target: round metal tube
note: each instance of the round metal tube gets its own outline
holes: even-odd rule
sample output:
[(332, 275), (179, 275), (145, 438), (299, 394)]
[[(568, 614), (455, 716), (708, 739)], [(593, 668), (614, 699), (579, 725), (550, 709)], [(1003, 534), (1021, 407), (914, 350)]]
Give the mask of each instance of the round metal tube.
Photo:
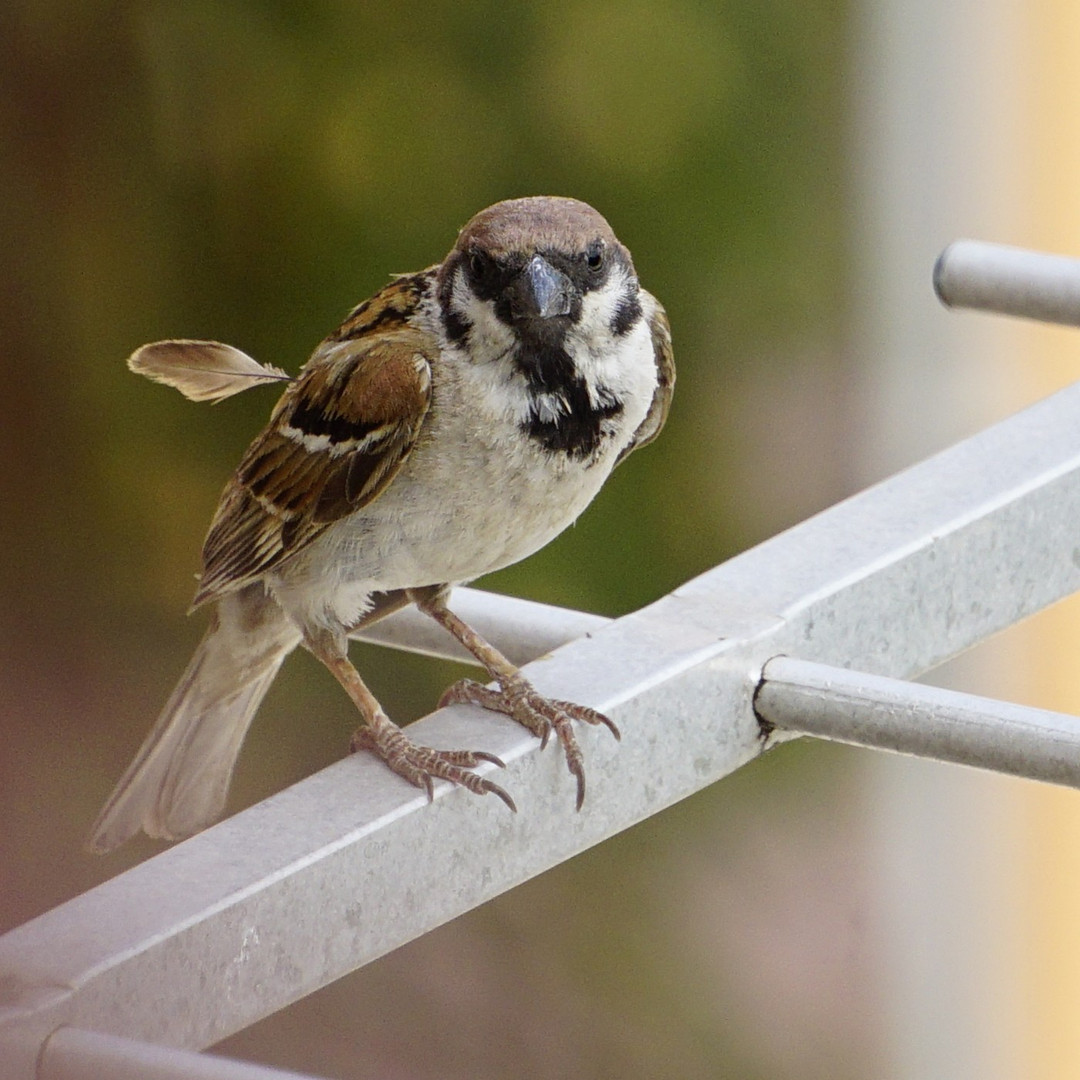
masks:
[[(451, 609), (515, 664), (524, 665), (576, 639), (598, 631), (610, 622), (610, 618), (469, 588), (455, 588), (450, 599)], [(426, 655), (476, 664), (476, 660), (430, 617), (409, 606), (377, 622), (352, 633), (350, 637)]]
[(949, 307), (972, 308), (1064, 325), (1080, 326), (1080, 259), (1031, 251), (1003, 245), (970, 240), (958, 240), (949, 245), (939, 257), (935, 265), (933, 279), (935, 291), (942, 303)]
[(872, 674), (781, 656), (767, 662), (753, 703), (759, 719), (779, 730), (972, 766), (1073, 787), (1080, 787), (1080, 718)]

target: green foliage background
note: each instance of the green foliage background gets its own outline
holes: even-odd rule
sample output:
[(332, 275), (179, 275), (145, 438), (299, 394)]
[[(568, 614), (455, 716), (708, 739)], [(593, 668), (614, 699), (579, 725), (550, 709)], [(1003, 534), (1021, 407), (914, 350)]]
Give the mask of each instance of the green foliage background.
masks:
[[(578, 525), (536, 557), (482, 584), (534, 598), (618, 615), (653, 599), (839, 493), (833, 441), (817, 405), (837, 375), (845, 317), (844, 0), (569, 0), (388, 4), (285, 0), (8, 0), (0, 12), (0, 236), (2, 411), (0, 422), (0, 732), (3, 736), (0, 929), (16, 924), (154, 850), (149, 843), (104, 863), (79, 851), (87, 826), (181, 669), (201, 627), (184, 619), (203, 533), (222, 483), (272, 405), (272, 391), (256, 391), (211, 410), (129, 375), (122, 360), (143, 341), (184, 336), (220, 339), (294, 371), (341, 315), (390, 276), (438, 261), (474, 211), (500, 198), (537, 193), (573, 194), (598, 206), (633, 252), (642, 281), (666, 304), (674, 330), (680, 385), (664, 437), (622, 467)], [(722, 851), (754, 878), (752, 850), (798, 848), (757, 829), (779, 807), (802, 806), (806, 822), (842, 821), (846, 773), (836, 756), (791, 750), (497, 902), (232, 1041), (229, 1051), (332, 1075), (841, 1076), (861, 1074), (870, 1038), (832, 1013), (805, 1021), (807, 1045), (778, 1050), (768, 1019), (781, 1000), (743, 1000), (747, 976), (720, 925), (696, 940), (687, 882)], [(241, 764), (234, 805), (262, 797), (341, 755), (353, 723), (346, 700), (315, 665), (297, 656), (266, 703)], [(361, 648), (357, 662), (393, 716), (407, 720), (429, 710), (453, 667)], [(811, 828), (804, 838), (817, 854), (835, 849)], [(720, 956), (715, 968), (698, 962), (702, 948)], [(791, 975), (814, 998), (812, 974)], [(792, 491), (785, 473), (811, 478)]]

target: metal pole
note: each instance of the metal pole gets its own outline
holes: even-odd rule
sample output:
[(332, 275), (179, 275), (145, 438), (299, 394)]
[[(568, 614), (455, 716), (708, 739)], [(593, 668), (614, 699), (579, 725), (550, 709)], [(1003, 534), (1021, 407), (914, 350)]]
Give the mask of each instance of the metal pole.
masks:
[(985, 769), (1080, 788), (1080, 718), (948, 690), (787, 657), (775, 657), (764, 666), (762, 680), (755, 697), (755, 709), (763, 722), (785, 731)]
[(1053, 323), (1080, 326), (1080, 259), (1036, 252), (1009, 246), (970, 240), (958, 240), (949, 245), (938, 258), (934, 272), (934, 289), (945, 306), (980, 309)]
[[(456, 588), (451, 596), (454, 610), (485, 638), (500, 648), (513, 663), (523, 666), (578, 638), (586, 637), (611, 623), (609, 618), (469, 588)], [(476, 663), (475, 659), (432, 619), (411, 606), (351, 635), (354, 639), (366, 641), (440, 658)]]

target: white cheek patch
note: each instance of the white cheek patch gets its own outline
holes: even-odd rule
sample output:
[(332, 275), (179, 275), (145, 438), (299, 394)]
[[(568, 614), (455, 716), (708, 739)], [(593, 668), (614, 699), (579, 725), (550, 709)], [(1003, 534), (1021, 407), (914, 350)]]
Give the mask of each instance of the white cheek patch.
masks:
[(581, 318), (570, 334), (577, 368), (585, 380), (593, 407), (601, 407), (609, 403), (611, 395), (618, 399), (630, 398), (651, 392), (647, 384), (655, 379), (655, 361), (648, 322), (643, 314), (623, 335), (615, 335), (612, 324), (621, 308), (638, 292), (638, 283), (624, 267), (616, 269), (602, 287), (583, 296)]
[(613, 273), (601, 288), (585, 293), (583, 297), (580, 320), (575, 328), (575, 333), (592, 344), (602, 340), (606, 343), (613, 337), (610, 327), (620, 300), (627, 290), (626, 275), (621, 271)]
[(454, 277), (450, 301), (452, 308), (467, 320), (471, 327), (469, 335), (470, 356), (474, 363), (494, 362), (514, 347), (516, 340), (512, 330), (497, 318), (492, 301), (478, 299), (465, 281), (463, 271), (459, 269)]
[(571, 337), (585, 347), (585, 355), (592, 360), (600, 360), (609, 355), (621, 339), (613, 333), (612, 324), (625, 301), (637, 292), (637, 283), (623, 267), (617, 267), (601, 288), (590, 291), (583, 296), (580, 319), (571, 331)]
[(463, 270), (459, 269), (454, 276), (450, 299), (451, 308), (470, 324), (466, 349), (459, 343), (443, 345), (463, 358), (456, 376), (462, 387), (468, 387), (469, 409), (479, 423), (506, 422), (518, 426), (528, 418), (531, 405), (524, 378), (514, 365), (513, 358), (518, 345), (517, 335), (496, 316), (493, 302), (478, 298), (466, 283)]

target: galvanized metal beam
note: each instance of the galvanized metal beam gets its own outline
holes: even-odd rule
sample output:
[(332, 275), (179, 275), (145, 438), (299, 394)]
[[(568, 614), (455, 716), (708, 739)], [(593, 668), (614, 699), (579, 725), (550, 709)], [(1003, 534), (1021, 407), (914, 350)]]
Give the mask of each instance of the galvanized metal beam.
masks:
[(459, 706), (420, 721), (412, 733), (433, 745), (485, 748), (508, 762), (499, 778), (514, 795), (521, 812), (440, 784), (433, 804), (378, 763), (359, 756), (344, 760), (0, 938), (0, 1052), (13, 1080), (34, 1077), (38, 1055), (49, 1034), (66, 1025), (179, 1047), (202, 1048), (726, 775), (763, 751), (754, 701), (766, 663), (781, 654), (898, 678), (915, 675), (1080, 587), (1080, 388), (1073, 387), (705, 573), (656, 603), (574, 641), (527, 667), (539, 690), (608, 711), (623, 729), (620, 745), (603, 730), (581, 732), (590, 784), (585, 808), (575, 814), (572, 784), (555, 745), (541, 753), (536, 740), (506, 719)]

